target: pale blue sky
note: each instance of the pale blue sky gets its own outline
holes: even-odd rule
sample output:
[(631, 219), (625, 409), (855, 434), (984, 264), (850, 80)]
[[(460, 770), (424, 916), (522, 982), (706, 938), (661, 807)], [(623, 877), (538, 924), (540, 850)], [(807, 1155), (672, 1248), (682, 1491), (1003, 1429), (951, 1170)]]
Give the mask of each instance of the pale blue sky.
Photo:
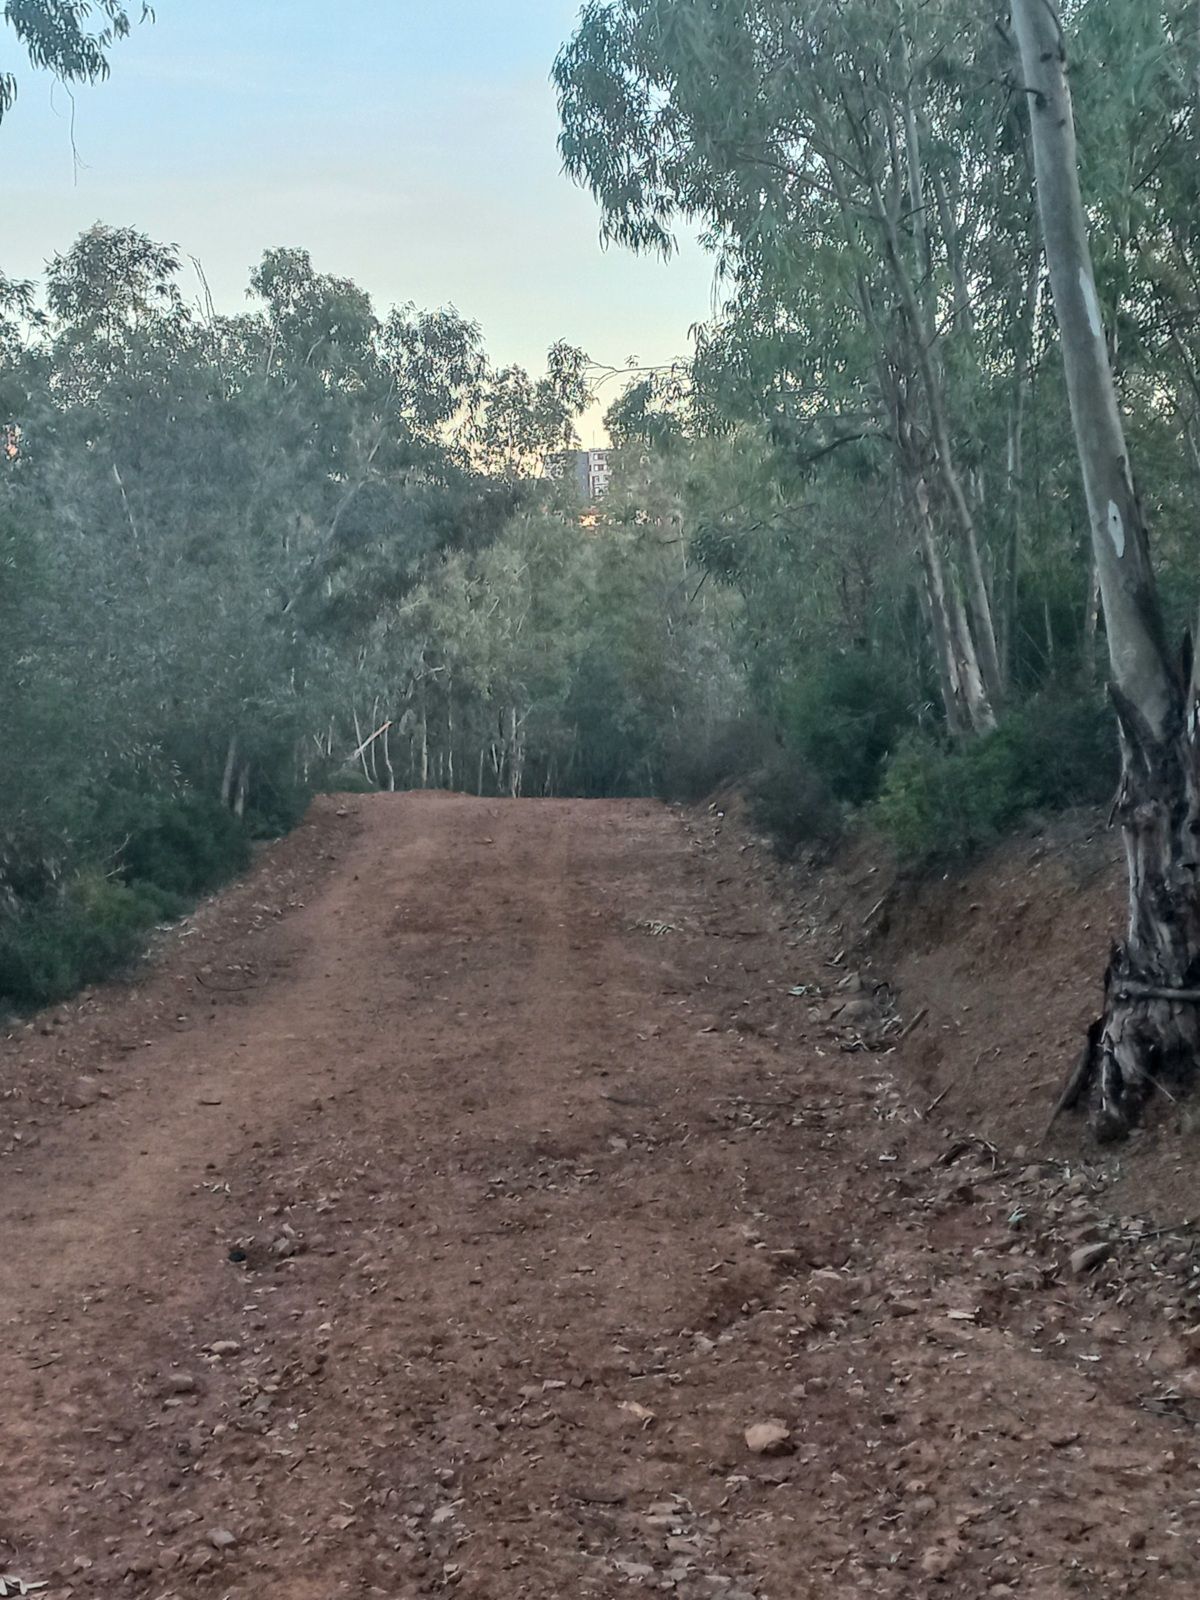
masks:
[[(62, 88), (18, 62), (19, 100), (0, 128), (0, 269), (15, 277), (38, 276), (45, 261), (94, 220), (133, 225), (202, 259), (219, 309), (240, 309), (250, 268), (268, 245), (304, 245), (319, 268), (350, 276), (371, 292), (378, 307), (409, 299), (427, 306), (451, 303), (481, 323), (493, 358), (538, 367), (547, 345), (560, 336), (583, 345), (596, 360), (662, 362), (686, 351), (688, 327), (712, 313), (712, 263), (691, 243), (670, 264), (599, 246), (596, 204), (561, 175), (550, 67), (578, 12), (578, 0), (155, 0), (157, 20), (114, 49), (109, 82), (74, 91), (74, 162), (69, 98)], [(12, 63), (12, 42), (2, 34), (3, 64)]]

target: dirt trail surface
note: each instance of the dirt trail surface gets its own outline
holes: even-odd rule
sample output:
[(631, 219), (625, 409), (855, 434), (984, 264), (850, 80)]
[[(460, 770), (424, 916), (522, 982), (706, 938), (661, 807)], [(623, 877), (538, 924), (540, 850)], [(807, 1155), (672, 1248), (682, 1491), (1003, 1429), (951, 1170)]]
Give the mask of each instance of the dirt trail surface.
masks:
[(815, 930), (769, 898), (736, 840), (681, 813), (642, 803), (483, 801), (401, 796), (326, 801), (243, 882), (169, 937), (149, 973), (14, 1032), (0, 1053), (0, 1573), (47, 1586), (40, 1594), (286, 1600), (448, 1595), (544, 1600), (668, 1591), (688, 1600), (906, 1596), (1189, 1596), (1200, 1592), (1200, 1395), (1185, 1316), (1150, 1313), (1124, 1277), (1132, 1221), (1104, 1216), (1103, 1174), (1020, 1157), (935, 1130), (903, 1080), (903, 1054), (845, 1025), (872, 1005)]

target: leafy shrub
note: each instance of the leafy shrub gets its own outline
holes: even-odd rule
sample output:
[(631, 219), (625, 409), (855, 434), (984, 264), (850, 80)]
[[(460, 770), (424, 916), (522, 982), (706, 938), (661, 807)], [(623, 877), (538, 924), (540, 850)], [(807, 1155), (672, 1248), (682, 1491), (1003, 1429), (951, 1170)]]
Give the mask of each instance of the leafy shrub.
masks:
[(841, 808), (823, 776), (793, 751), (781, 750), (752, 778), (750, 788), (750, 811), (754, 823), (772, 839), (778, 852), (785, 857), (794, 855), (805, 847), (827, 848), (837, 841), (844, 825)]
[(102, 811), (101, 825), (115, 845), (124, 879), (129, 883), (151, 884), (174, 895), (194, 898), (245, 869), (251, 854), (248, 828), (214, 799), (192, 792), (159, 795), (121, 794), (109, 802)]
[(833, 655), (813, 663), (807, 673), (785, 692), (780, 709), (784, 741), (823, 774), (836, 797), (854, 805), (863, 804), (878, 792), (886, 760), (914, 719), (900, 677), (887, 661), (878, 656), (859, 651)]
[(141, 954), (149, 928), (180, 913), (182, 902), (149, 885), (132, 886), (93, 873), (82, 875), (60, 892), (9, 908), (0, 918), (0, 998), (20, 1008), (44, 1005), (64, 998), (82, 986), (126, 968)]
[(260, 781), (254, 788), (251, 801), (247, 808), (241, 826), (250, 840), (267, 840), (277, 838), (289, 832), (299, 823), (308, 805), (309, 792), (298, 784), (289, 781), (267, 782)]
[(245, 868), (251, 855), (249, 828), (215, 801), (193, 792), (144, 793), (122, 788), (106, 798), (80, 846), (84, 859), (116, 864), (111, 875), (96, 867), (86, 867), (62, 881), (45, 867), (40, 874), (5, 874), (0, 913), (0, 999), (21, 1008), (51, 1003), (129, 966), (144, 949), (148, 931), (155, 925), (180, 916), (190, 901)]
[(1059, 691), (1041, 695), (1010, 715), (994, 733), (957, 746), (911, 737), (889, 764), (879, 798), (872, 809), (873, 820), (892, 841), (901, 857), (916, 864), (968, 856), (1012, 829), (1032, 810), (1061, 810), (1072, 805), (1103, 802), (1112, 792), (1120, 769), (1113, 715), (1097, 698)]

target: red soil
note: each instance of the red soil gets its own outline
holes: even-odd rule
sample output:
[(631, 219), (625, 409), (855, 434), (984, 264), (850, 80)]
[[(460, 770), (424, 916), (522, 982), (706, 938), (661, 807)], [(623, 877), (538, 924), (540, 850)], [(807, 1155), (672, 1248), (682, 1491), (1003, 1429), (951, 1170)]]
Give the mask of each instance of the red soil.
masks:
[[(955, 1062), (925, 1060), (890, 1029), (833, 1015), (849, 993), (873, 1005), (871, 976), (847, 981), (824, 911), (801, 914), (730, 835), (652, 804), (382, 797), (324, 802), (240, 884), (168, 938), (149, 972), (15, 1032), (0, 1050), (0, 1573), (48, 1584), (46, 1596), (307, 1600), (448, 1594), (503, 1600), (672, 1592), (682, 1599), (1195, 1595), (1200, 1581), (1200, 1381), (1177, 1288), (1187, 1245), (1172, 1234), (1135, 1246), (1136, 1219), (1109, 1220), (1110, 1168), (1010, 1157), (1003, 1118), (990, 1146), (951, 1138), (925, 1094)], [(1096, 1238), (1113, 1249), (1096, 1271), (1075, 1277), (1068, 1256)], [(1137, 1290), (1137, 1272), (1163, 1244), (1159, 1300)], [(770, 1452), (751, 1450), (745, 1431), (778, 1419)]]

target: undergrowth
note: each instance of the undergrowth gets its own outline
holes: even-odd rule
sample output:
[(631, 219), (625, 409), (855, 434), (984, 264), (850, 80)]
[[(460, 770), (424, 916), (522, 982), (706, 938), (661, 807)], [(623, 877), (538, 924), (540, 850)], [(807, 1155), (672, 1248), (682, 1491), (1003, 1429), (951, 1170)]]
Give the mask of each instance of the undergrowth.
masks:
[[(210, 799), (192, 791), (152, 794), (117, 788), (98, 805), (74, 852), (56, 851), (53, 839), (43, 840), (36, 872), (31, 871), (29, 849), (0, 853), (0, 1003), (20, 1011), (60, 1001), (82, 987), (128, 969), (144, 951), (152, 928), (180, 917), (196, 899), (245, 869), (252, 855), (252, 826)], [(3, 870), (6, 856), (22, 862), (21, 872)]]
[(1077, 805), (1102, 803), (1112, 797), (1119, 774), (1119, 756), (1112, 713), (1098, 698), (1060, 693), (1040, 695), (1009, 715), (993, 734), (956, 744), (910, 735), (887, 767), (879, 796), (867, 812), (869, 819), (893, 845), (901, 859), (915, 867), (964, 858), (999, 840), (1033, 813), (1060, 811)]

